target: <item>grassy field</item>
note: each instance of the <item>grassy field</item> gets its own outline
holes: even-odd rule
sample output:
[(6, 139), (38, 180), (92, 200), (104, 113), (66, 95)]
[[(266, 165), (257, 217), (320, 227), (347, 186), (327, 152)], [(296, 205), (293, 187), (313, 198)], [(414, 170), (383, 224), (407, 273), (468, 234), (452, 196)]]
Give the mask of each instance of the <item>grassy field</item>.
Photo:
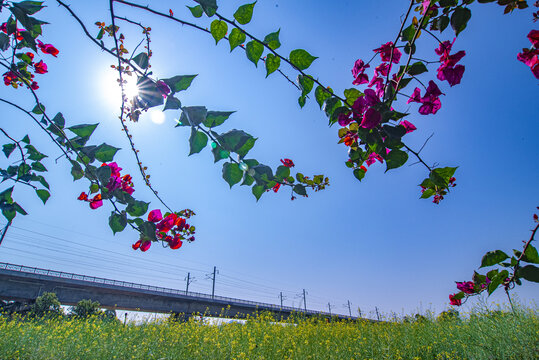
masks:
[(366, 321), (358, 322), (329, 322), (313, 320), (297, 320), (294, 325), (285, 326), (271, 322), (271, 318), (264, 316), (250, 320), (244, 325), (235, 323), (216, 326), (209, 326), (193, 320), (185, 323), (167, 322), (123, 325), (119, 322), (106, 322), (96, 319), (79, 320), (75, 319), (38, 320), (26, 321), (0, 317), (0, 359), (200, 359), (512, 359), (519, 360), (539, 358), (539, 321), (536, 310), (519, 310), (517, 314), (496, 312), (471, 315), (465, 319), (427, 320), (416, 322), (371, 323)]

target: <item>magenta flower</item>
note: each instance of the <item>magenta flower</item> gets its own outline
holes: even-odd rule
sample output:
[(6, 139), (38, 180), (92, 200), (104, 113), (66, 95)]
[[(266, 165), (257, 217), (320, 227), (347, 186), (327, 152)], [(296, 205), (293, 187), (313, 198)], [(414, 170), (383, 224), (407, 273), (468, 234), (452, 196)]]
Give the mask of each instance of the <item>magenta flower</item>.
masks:
[(437, 5), (430, 5), (431, 1), (432, 0), (424, 0), (422, 4), (422, 9), (421, 14), (423, 15), (428, 11), (430, 16), (430, 14), (435, 10), (439, 8), (438, 7)]
[(369, 166), (375, 163), (376, 161), (377, 160), (383, 163), (383, 159), (379, 154), (372, 152), (374, 153), (369, 154), (369, 155), (366, 161), (367, 165)]
[(158, 209), (157, 209), (150, 211), (150, 213), (148, 215), (148, 221), (153, 222), (158, 222), (162, 220), (163, 218), (160, 210)]
[(366, 64), (364, 64), (363, 60), (360, 59), (356, 60), (356, 61), (352, 70), (352, 74), (355, 79), (353, 82), (354, 85), (359, 85), (363, 84), (368, 83), (368, 76), (364, 73), (366, 69), (370, 67), (370, 65)]
[(449, 56), (452, 46), (456, 40), (454, 37), (453, 42), (445, 41), (441, 43), (437, 49), (435, 49), (435, 53), (440, 56), (445, 57)]
[(457, 84), (459, 84), (462, 78), (465, 68), (463, 65), (457, 65), (458, 62), (466, 55), (465, 51), (460, 51), (452, 55), (450, 53), (452, 46), (455, 41), (455, 38), (451, 44), (449, 41), (445, 41), (435, 50), (436, 54), (440, 55), (440, 60), (441, 64), (437, 71), (437, 78), (442, 81), (447, 80), (451, 87)]
[(457, 65), (454, 67), (449, 67), (445, 68), (438, 72), (437, 77), (440, 80), (446, 80), (449, 84), (451, 87), (455, 85), (460, 83), (464, 72), (466, 68), (462, 65)]
[(423, 97), (420, 97), (420, 88), (415, 88), (414, 92), (407, 102), (407, 103), (414, 102), (418, 102), (423, 105), (419, 108), (419, 112), (423, 115), (434, 114), (441, 108), (441, 103), (439, 97), (442, 93), (436, 84), (431, 80)]
[(401, 56), (401, 52), (397, 48), (393, 48), (393, 52), (391, 51), (393, 46), (393, 42), (389, 42), (385, 44), (384, 44), (379, 48), (372, 50), (375, 52), (379, 52), (381, 56), (382, 61), (390, 61), (391, 57), (391, 54), (393, 54), (392, 62), (396, 64), (398, 64), (400, 60)]
[(151, 246), (151, 241), (147, 241), (143, 242), (140, 246), (140, 250), (143, 252), (147, 251)]
[(378, 111), (371, 107), (369, 108), (368, 108), (363, 116), (363, 119), (360, 125), (360, 126), (369, 130), (374, 128), (378, 125), (379, 125), (382, 119), (381, 115)]
[(390, 68), (389, 63), (383, 63), (381, 64), (375, 68), (374, 76), (377, 77), (381, 75), (382, 76), (387, 76), (390, 70)]
[(34, 63), (34, 68), (36, 73), (39, 74), (44, 74), (48, 72), (47, 66), (42, 60), (35, 64)]
[(527, 36), (533, 47), (537, 49), (538, 47), (539, 49), (539, 30), (531, 30), (529, 34)]
[(340, 113), (338, 117), (338, 122), (340, 126), (344, 127), (351, 123), (353, 119), (351, 118), (349, 113)]
[(106, 188), (110, 191), (108, 192), (113, 192), (114, 190), (119, 189), (122, 187), (122, 179), (116, 176), (111, 176), (108, 183), (107, 182)]
[(410, 97), (407, 102), (407, 104), (412, 103), (410, 102), (415, 102), (420, 103), (421, 101), (421, 97), (420, 90), (417, 86), (414, 90), (413, 94)]
[(457, 289), (467, 294), (471, 294), (475, 293), (474, 287), (474, 283), (470, 281), (466, 282), (456, 282), (457, 285)]
[(156, 82), (156, 86), (158, 90), (159, 90), (164, 98), (166, 98), (171, 91), (170, 87), (164, 82), (164, 81), (160, 80)]
[(120, 177), (121, 177), (120, 171), (123, 169), (119, 167), (116, 162), (112, 162), (110, 163), (103, 163), (102, 166), (109, 166), (111, 169), (111, 176)]
[(413, 125), (413, 124), (406, 120), (404, 120), (402, 121), (398, 124), (402, 126), (406, 129), (406, 133), (409, 133), (414, 131), (418, 129)]

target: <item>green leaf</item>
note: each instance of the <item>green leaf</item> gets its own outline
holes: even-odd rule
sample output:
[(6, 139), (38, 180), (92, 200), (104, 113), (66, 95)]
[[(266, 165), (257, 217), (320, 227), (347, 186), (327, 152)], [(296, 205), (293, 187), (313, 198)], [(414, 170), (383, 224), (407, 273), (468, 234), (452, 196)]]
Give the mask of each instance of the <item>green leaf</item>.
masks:
[(301, 108), (303, 108), (306, 102), (306, 97), (305, 95), (301, 95), (298, 99), (298, 104), (299, 104)]
[(488, 292), (489, 296), (491, 294), (498, 288), (500, 284), (502, 284), (509, 274), (507, 270), (503, 270), (494, 276), (488, 278), (492, 280), (491, 281), (488, 286)]
[(68, 128), (68, 130), (81, 137), (84, 138), (90, 137), (92, 135), (96, 128), (99, 124), (98, 123), (96, 124), (86, 124), (76, 125)]
[(272, 73), (276, 71), (279, 68), (281, 60), (279, 57), (269, 53), (266, 57), (265, 63), (266, 69), (266, 77), (267, 77)]
[(35, 179), (41, 183), (42, 185), (48, 189), (51, 187), (49, 185), (43, 176), (39, 175), (40, 176), (36, 176)]
[[(44, 113), (42, 112), (46, 110), (44, 105), (42, 104), (38, 104), (40, 105), (37, 105), (33, 108), (32, 113), (39, 115), (43, 114)], [(42, 110), (43, 108), (43, 111)]]
[(206, 14), (208, 17), (212, 17), (215, 14), (218, 7), (216, 3), (216, 0), (193, 0), (198, 3), (199, 3), (203, 10)]
[(7, 159), (15, 149), (16, 148), (16, 144), (12, 143), (10, 144), (4, 144), (3, 147), (2, 151), (3, 151)]
[(84, 175), (84, 174), (83, 170), (81, 166), (77, 161), (71, 160), (72, 167), (71, 172), (74, 181), (81, 179)]
[[(347, 102), (349, 105), (353, 105), (356, 100), (364, 94), (355, 88), (350, 88), (343, 91)], [(331, 96), (326, 92), (324, 93), (327, 94), (327, 97)], [(323, 87), (322, 90), (323, 92)]]
[(104, 163), (107, 162), (113, 161), (114, 157), (116, 153), (120, 149), (109, 145), (105, 143), (104, 143), (100, 145), (95, 149), (95, 158), (99, 161)]
[(269, 33), (271, 34), (266, 35), (263, 42), (267, 44), (269, 48), (273, 49), (274, 50), (278, 49), (281, 45), (279, 38), (280, 29), (275, 32)]
[(391, 169), (394, 169), (400, 167), (405, 164), (408, 159), (408, 154), (405, 152), (401, 150), (397, 149), (393, 149), (385, 156), (386, 160), (386, 172)]
[(0, 33), (0, 51), (5, 51), (9, 48), (10, 44), (10, 37), (3, 33)]
[(149, 59), (147, 53), (145, 52), (141, 52), (133, 58), (133, 62), (138, 65), (141, 69), (145, 69), (148, 68), (149, 63)]
[(450, 179), (454, 174), (457, 168), (458, 167), (445, 167), (443, 168), (437, 168), (432, 171), (429, 175), (430, 180), (437, 186), (444, 188), (446, 188), (448, 184)]
[(216, 42), (216, 44), (222, 39), (223, 39), (228, 31), (228, 27), (226, 23), (226, 22), (219, 20), (215, 20), (211, 23), (210, 28), (210, 30), (212, 35)]
[(539, 282), (539, 268), (533, 265), (527, 265), (518, 269), (518, 276), (532, 282)]
[(496, 251), (491, 251), (486, 253), (483, 257), (482, 259), (480, 268), (495, 265), (505, 260), (510, 257), (507, 254), (500, 250), (494, 250)]
[(230, 156), (230, 152), (224, 149), (220, 146), (218, 145), (217, 144), (215, 148), (212, 148), (212, 152), (214, 156), (214, 163), (215, 163), (223, 159), (225, 159), (229, 157)]
[(229, 151), (238, 153), (242, 148), (249, 140), (254, 138), (250, 134), (243, 132), (245, 131), (233, 129), (225, 133), (218, 136), (217, 135), (217, 139), (221, 145), (224, 149)]
[(101, 28), (96, 37), (97, 40), (102, 40), (102, 39), (104, 35), (104, 30), (105, 29)]
[(2, 213), (6, 219), (10, 222), (13, 220), (16, 215), (16, 211), (14, 205), (12, 204), (8, 205), (6, 205), (1, 207), (2, 209)]
[(41, 163), (37, 161), (36, 161), (31, 164), (31, 168), (36, 171), (41, 172), (46, 172), (47, 170), (45, 166)]
[(264, 48), (264, 46), (256, 41), (252, 40), (246, 44), (246, 52), (247, 58), (257, 66), (257, 64), (263, 52)]
[(241, 158), (245, 157), (250, 150), (254, 145), (257, 139), (257, 138), (250, 137), (250, 138), (246, 140), (246, 141), (239, 149), (235, 151), (240, 157)]
[(41, 1), (22, 1), (18, 3), (13, 3), (13, 6), (18, 8), (20, 9), (25, 13), (29, 15), (32, 15), (38, 12), (45, 7), (41, 5), (44, 3)]
[(181, 108), (181, 101), (175, 97), (171, 95), (170, 94), (167, 98), (163, 111), (170, 109), (176, 110)]
[(96, 171), (97, 178), (103, 187), (107, 185), (110, 179), (112, 172), (110, 167), (108, 166), (100, 166)]
[(321, 110), (324, 105), (325, 101), (331, 97), (332, 96), (330, 90), (325, 89), (321, 86), (317, 86), (316, 90), (315, 91), (315, 96), (316, 100), (320, 107)]
[(420, 198), (422, 199), (426, 199), (431, 197), (432, 196), (436, 194), (436, 191), (434, 189), (430, 188), (427, 188), (422, 194)]
[(222, 175), (226, 182), (229, 184), (230, 188), (235, 184), (241, 181), (243, 174), (238, 164), (227, 162), (223, 164)]
[(254, 3), (248, 4), (243, 5), (238, 8), (234, 14), (234, 18), (242, 25), (244, 25), (250, 22), (252, 18), (253, 10), (254, 7), (256, 3), (256, 0)]
[(423, 62), (416, 62), (410, 66), (407, 71), (407, 73), (413, 76), (421, 74), (428, 71), (428, 70)]
[(191, 126), (197, 126), (205, 121), (207, 115), (207, 111), (206, 107), (202, 106), (193, 106), (189, 107), (182, 107), (182, 113), (180, 117), (180, 123), (176, 127), (181, 125), (186, 126), (190, 125)]
[(136, 201), (129, 202), (128, 206), (126, 208), (127, 213), (132, 216), (134, 217), (138, 217), (142, 216), (146, 213), (148, 209), (149, 203), (142, 201), (134, 200)]
[(229, 37), (230, 51), (231, 51), (236, 47), (245, 42), (246, 38), (246, 35), (242, 31), (237, 28), (233, 28), (231, 32)]
[(202, 16), (203, 12), (203, 10), (201, 6), (199, 5), (193, 7), (187, 6), (185, 7), (188, 7), (194, 17), (199, 18)]
[(126, 213), (118, 214), (113, 211), (110, 216), (109, 219), (109, 225), (113, 232), (113, 234), (115, 234), (124, 230), (127, 224), (127, 218), (125, 214)]
[(455, 10), (451, 16), (450, 23), (457, 36), (466, 28), (467, 24), (471, 17), (471, 11), (467, 8), (459, 7), (455, 9)]
[(0, 193), (0, 204), (5, 204), (3, 203), (10, 204), (13, 202), (12, 195), (12, 193), (14, 188), (13, 186), (9, 188)]
[(264, 192), (265, 191), (265, 187), (261, 185), (256, 185), (252, 187), (252, 192), (255, 197), (256, 197), (257, 201), (258, 201)]
[(179, 92), (185, 90), (189, 88), (192, 82), (197, 75), (178, 75), (171, 78), (163, 79), (160, 79), (167, 84), (171, 90), (171, 95), (177, 92)]
[(281, 165), (277, 168), (275, 176), (278, 180), (282, 180), (289, 177), (290, 175), (290, 168)]
[[(268, 181), (272, 181), (273, 179), (273, 174), (272, 170), (269, 166), (261, 164), (259, 164), (254, 166), (250, 166), (249, 174), (253, 176), (257, 182), (257, 185), (266, 185)], [(254, 173), (251, 172), (252, 169)]]
[(406, 42), (411, 42), (415, 33), (416, 30), (414, 24), (411, 24), (403, 30), (401, 34), (401, 41)]
[(360, 181), (364, 178), (366, 173), (363, 169), (359, 168), (355, 169), (354, 169), (353, 173), (356, 178)]
[(65, 120), (62, 114), (63, 113), (57, 113), (53, 119), (52, 120), (59, 128), (63, 129), (65, 125)]
[(203, 122), (204, 126), (208, 127), (209, 128), (216, 127), (224, 123), (235, 111), (228, 112), (214, 111), (208, 111), (206, 117), (206, 118)]
[(13, 204), (15, 211), (23, 215), (27, 215), (28, 213), (16, 202), (13, 203)]
[(289, 58), (290, 62), (297, 68), (300, 70), (304, 70), (308, 68), (317, 57), (315, 57), (311, 55), (306, 51), (302, 49), (297, 49), (290, 52)]
[(305, 186), (300, 184), (297, 184), (293, 187), (293, 191), (298, 194), (304, 196), (308, 195), (307, 194), (305, 188)]
[(41, 189), (37, 189), (36, 192), (37, 196), (41, 199), (44, 204), (45, 204), (50, 196), (50, 194), (47, 190)]
[(19, 165), (18, 167), (17, 174), (17, 178), (20, 179), (30, 172), (31, 168), (28, 164), (22, 163), (24, 164)]
[(310, 93), (314, 85), (314, 81), (312, 77), (308, 76), (304, 76), (300, 74), (299, 73), (297, 80), (298, 83), (302, 91), (302, 96), (304, 96)]
[(144, 221), (142, 224), (138, 225), (138, 221), (137, 224), (138, 226), (143, 235), (146, 240), (153, 241), (157, 240), (156, 235), (156, 225), (153, 223), (148, 221)]
[(189, 155), (196, 154), (194, 153), (199, 153), (207, 144), (208, 138), (206, 134), (202, 132), (196, 130), (195, 127), (192, 127), (190, 139), (189, 138), (190, 150)]
[(27, 144), (30, 144), (30, 140), (28, 135), (25, 135), (21, 141)]
[(527, 262), (538, 264), (539, 264), (539, 255), (537, 250), (533, 245), (529, 244), (524, 254), (523, 260)]
[(329, 97), (324, 103), (323, 109), (322, 109), (326, 114), (327, 117), (331, 119), (336, 109), (342, 106), (342, 104), (340, 100), (334, 97)]

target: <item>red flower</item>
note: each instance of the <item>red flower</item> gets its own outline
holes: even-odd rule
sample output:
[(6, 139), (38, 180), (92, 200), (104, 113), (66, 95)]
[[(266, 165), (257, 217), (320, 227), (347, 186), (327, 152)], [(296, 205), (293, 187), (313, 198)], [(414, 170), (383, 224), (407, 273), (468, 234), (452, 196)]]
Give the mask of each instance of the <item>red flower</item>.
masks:
[(451, 305), (455, 305), (458, 306), (462, 305), (462, 300), (458, 298), (456, 298), (456, 294), (451, 294), (450, 296), (449, 294), (450, 303)]
[(172, 10), (170, 8), (169, 10), (169, 15), (172, 17), (174, 14)]
[(176, 220), (175, 225), (181, 230), (186, 224), (186, 220), (184, 218), (178, 217)]
[(40, 88), (39, 87), (37, 83), (38, 82), (33, 81), (30, 86), (30, 87), (32, 90), (36, 90)]
[(133, 251), (134, 250), (136, 250), (140, 248), (142, 241), (140, 240), (139, 239), (136, 243), (132, 244)]
[(151, 246), (151, 241), (146, 241), (140, 245), (140, 250), (143, 252), (147, 251)]
[(162, 220), (163, 218), (160, 210), (158, 209), (154, 209), (156, 210), (152, 210), (148, 215), (148, 221), (153, 222), (158, 222)]
[(90, 208), (92, 209), (96, 209), (102, 206), (103, 205), (102, 198), (101, 194), (96, 194), (90, 201)]
[(43, 53), (49, 54), (55, 57), (57, 57), (59, 50), (56, 49), (53, 45), (49, 44), (44, 44), (39, 40), (37, 40), (38, 46)]
[(277, 193), (281, 185), (282, 184), (278, 183), (274, 186), (273, 186), (272, 190), (276, 193)]
[(290, 168), (295, 166), (295, 165), (292, 160), (288, 159), (285, 158), (280, 160), (282, 164), (286, 167)]
[(183, 244), (182, 240), (181, 242), (181, 237), (178, 235), (176, 235), (170, 242), (169, 240), (169, 245), (171, 249), (179, 249)]
[(77, 199), (83, 201), (88, 201), (88, 195), (84, 192), (82, 192)]
[(48, 72), (47, 70), (47, 66), (41, 59), (41, 61), (37, 63), (34, 65), (35, 71), (36, 73), (40, 74), (44, 74)]

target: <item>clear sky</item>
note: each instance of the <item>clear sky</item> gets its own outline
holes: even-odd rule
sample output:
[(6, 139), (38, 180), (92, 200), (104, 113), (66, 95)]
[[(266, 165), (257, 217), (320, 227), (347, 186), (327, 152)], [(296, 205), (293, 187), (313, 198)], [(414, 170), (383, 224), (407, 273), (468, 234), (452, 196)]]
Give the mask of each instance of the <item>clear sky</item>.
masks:
[[(239, 48), (230, 54), (227, 41), (217, 44), (210, 35), (118, 5), (117, 12), (152, 27), (153, 73), (160, 78), (183, 74), (199, 74), (190, 89), (179, 96), (184, 106), (203, 105), (212, 110), (236, 110), (222, 129), (242, 129), (259, 139), (250, 154), (258, 160), (276, 167), (282, 157), (292, 159), (303, 174), (326, 174), (331, 180), (330, 188), (290, 202), (289, 192), (268, 193), (257, 203), (247, 187), (234, 186), (231, 191), (209, 149), (187, 158), (189, 129), (173, 127), (180, 113), (168, 110), (163, 124), (152, 123), (150, 114), (143, 115), (139, 123), (129, 125), (142, 158), (160, 195), (177, 209), (192, 208), (198, 215), (190, 221), (197, 227), (196, 241), (175, 252), (155, 245), (146, 254), (130, 249), (138, 234), (128, 230), (114, 236), (108, 226), (109, 206), (93, 210), (75, 198), (88, 187), (84, 181), (73, 182), (66, 162), (42, 134), (21, 114), (1, 105), (0, 124), (20, 139), (28, 132), (33, 143), (45, 153), (52, 196), (44, 207), (34, 194), (17, 187), (14, 197), (31, 215), (16, 218), (0, 249), (0, 261), (183, 289), (187, 272), (196, 278), (189, 290), (211, 293), (211, 283), (205, 275), (218, 268), (216, 294), (275, 303), (283, 290), (286, 305), (298, 306), (302, 289), (307, 289), (307, 307), (325, 311), (330, 301), (333, 312), (347, 313), (347, 300), (367, 314), (377, 307), (383, 312), (410, 313), (429, 309), (439, 312), (448, 307), (448, 294), (456, 292), (454, 281), (470, 280), (485, 251), (500, 249), (509, 252), (529, 237), (533, 212), (539, 203), (538, 88), (530, 69), (516, 60), (516, 54), (529, 44), (526, 36), (533, 27), (530, 10), (503, 16), (503, 9), (496, 4), (473, 4), (470, 22), (453, 47), (466, 50), (463, 82), (453, 88), (443, 85), (442, 108), (434, 117), (417, 114), (417, 107), (398, 103), (399, 110), (409, 110), (417, 131), (407, 136), (409, 146), (417, 149), (434, 133), (422, 154), (429, 163), (438, 162), (443, 166), (457, 166), (457, 186), (439, 206), (421, 199), (418, 185), (427, 175), (422, 166), (406, 166), (384, 174), (385, 166), (372, 165), (361, 184), (344, 164), (347, 158), (346, 146), (337, 144), (337, 126), (328, 129), (327, 119), (311, 96), (303, 110), (297, 105), (298, 91), (276, 73), (266, 79), (262, 62), (256, 69)], [(339, 93), (352, 86), (351, 68), (357, 58), (370, 59), (373, 49), (395, 38), (407, 1), (298, 1), (259, 0), (248, 31), (261, 37), (280, 28), (281, 54), (300, 47), (319, 57), (307, 71)], [(53, 1), (45, 1), (48, 6), (38, 16), (52, 24), (44, 27), (44, 42), (54, 44), (60, 51), (59, 58), (45, 57), (50, 73), (40, 76), (40, 95), (50, 114), (62, 111), (68, 124), (101, 123), (92, 138), (123, 148), (115, 160), (134, 177), (137, 198), (157, 204), (143, 183), (118, 120), (119, 97), (115, 87), (114, 59), (103, 53), (84, 36), (75, 21)], [(95, 21), (109, 22), (108, 1), (71, 1), (72, 8), (96, 35)], [(204, 17), (195, 21), (183, 4), (194, 5), (191, 1), (151, 1), (153, 7), (207, 27), (211, 21)], [(27, 92), (1, 86), (0, 96), (33, 107)], [(527, 283), (515, 292), (527, 304), (539, 296), (537, 285)], [(437, 42), (425, 35), (420, 40), (421, 55), (434, 60)], [(130, 50), (141, 39), (140, 30), (121, 24)], [(221, 1), (220, 12), (231, 16), (241, 1)], [(442, 34), (442, 39), (454, 39), (450, 28)], [(500, 292), (488, 301), (506, 301)], [(432, 67), (424, 79), (433, 78), (436, 69)]]

